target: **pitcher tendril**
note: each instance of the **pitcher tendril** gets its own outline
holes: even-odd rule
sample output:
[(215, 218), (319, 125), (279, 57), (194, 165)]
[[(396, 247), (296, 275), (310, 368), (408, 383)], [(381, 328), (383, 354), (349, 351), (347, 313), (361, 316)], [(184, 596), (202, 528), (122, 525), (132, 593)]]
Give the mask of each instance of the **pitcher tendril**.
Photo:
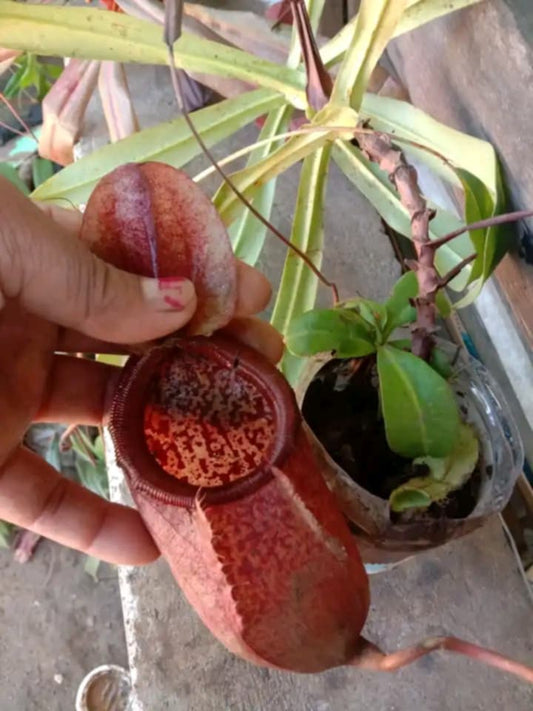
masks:
[[(178, 105), (188, 126), (205, 155), (227, 185), (255, 217), (289, 249), (301, 258), (306, 265), (315, 275), (322, 284), (332, 290), (334, 303), (339, 301), (338, 289), (335, 283), (329, 280), (325, 276), (305, 253), (293, 244), (256, 209), (253, 205), (237, 187), (218, 163), (214, 156), (205, 143), (195, 126), (187, 109), (179, 75), (174, 58), (173, 46), (181, 34), (181, 17), (182, 13), (178, 7), (174, 9), (167, 9), (165, 18), (164, 41), (167, 47), (169, 60), (169, 65), (172, 83)], [(167, 5), (182, 5), (182, 0), (175, 2), (167, 1)]]

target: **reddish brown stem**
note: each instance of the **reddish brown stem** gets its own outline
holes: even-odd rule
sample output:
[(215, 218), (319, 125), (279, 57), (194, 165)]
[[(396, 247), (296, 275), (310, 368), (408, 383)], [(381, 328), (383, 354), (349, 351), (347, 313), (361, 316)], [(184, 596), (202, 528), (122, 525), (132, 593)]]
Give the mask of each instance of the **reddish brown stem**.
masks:
[(533, 685), (533, 668), (510, 659), (496, 652), (454, 637), (441, 637), (429, 638), (415, 645), (391, 654), (385, 654), (377, 647), (363, 638), (360, 639), (360, 648), (355, 658), (351, 661), (351, 665), (359, 668), (377, 671), (393, 672), (416, 661), (420, 658), (436, 650), (446, 650), (472, 658), (488, 665), (513, 674)]
[(17, 111), (11, 102), (7, 98), (3, 93), (0, 93), (0, 98), (10, 111), (16, 120), (18, 120), (21, 125), (28, 134), (38, 143), (38, 140), (35, 134), (31, 128), (24, 120)]
[(472, 223), (466, 225), (436, 240), (432, 240), (432, 245), (437, 248), (445, 244), (466, 232), (514, 222), (533, 216), (533, 210), (523, 210), (503, 214)]
[(306, 93), (309, 105), (317, 112), (328, 103), (333, 87), (333, 82), (322, 61), (306, 7), (302, 0), (290, 0), (306, 69), (307, 79)]
[(467, 265), (475, 260), (477, 256), (477, 253), (473, 253), (464, 259), (448, 272), (445, 276), (441, 278), (439, 284), (439, 288), (443, 288), (449, 284), (462, 270)]
[(15, 543), (13, 557), (16, 562), (23, 564), (28, 562), (32, 557), (35, 551), (35, 550), (41, 539), (40, 535), (34, 532), (27, 530), (21, 530), (18, 535)]
[(401, 202), (407, 210), (411, 221), (411, 234), (417, 257), (417, 267), (415, 271), (420, 292), (415, 300), (417, 319), (412, 330), (412, 353), (428, 361), (434, 342), (433, 334), (435, 330), (436, 314), (435, 297), (440, 284), (440, 279), (435, 266), (435, 248), (429, 237), (429, 222), (434, 216), (434, 212), (429, 208), (421, 193), (415, 168), (408, 164), (401, 150), (393, 146), (390, 137), (379, 132), (369, 133), (360, 132), (357, 139), (359, 146), (369, 159), (378, 164), (389, 176), (399, 193)]
[(305, 253), (293, 244), (258, 211), (237, 187), (218, 163), (198, 132), (185, 106), (183, 93), (179, 75), (175, 63), (173, 51), (173, 44), (179, 36), (179, 32), (177, 33), (165, 30), (165, 38), (169, 37), (171, 42), (167, 44), (172, 83), (176, 97), (186, 123), (206, 156), (224, 181), (253, 215), (290, 249), (302, 259), (306, 265), (324, 285), (332, 290), (334, 303), (339, 302), (339, 293), (335, 283), (327, 279), (324, 275), (313, 263)]
[(291, 0), (283, 0), (279, 9), (279, 14), (277, 19), (273, 25), (272, 24), (271, 30), (274, 31), (280, 27), (282, 23), (286, 21), (292, 24), (293, 18), (291, 4)]
[(26, 133), (0, 120), (0, 127), (1, 127), (18, 136), (22, 137), (26, 136)]

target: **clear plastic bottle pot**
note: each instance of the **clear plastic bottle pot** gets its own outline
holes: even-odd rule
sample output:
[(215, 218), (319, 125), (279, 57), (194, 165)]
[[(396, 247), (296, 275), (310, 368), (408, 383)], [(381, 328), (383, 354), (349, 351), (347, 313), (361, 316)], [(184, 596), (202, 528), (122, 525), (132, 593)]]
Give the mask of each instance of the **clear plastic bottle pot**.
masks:
[[(523, 464), (523, 448), (515, 421), (499, 385), (481, 363), (453, 344), (439, 339), (437, 346), (446, 356), (452, 367), (451, 384), (465, 421), (473, 425), (480, 439), (480, 467), (481, 481), (477, 500), (470, 513), (464, 518), (441, 517), (433, 519), (426, 518), (405, 523), (395, 522), (387, 500), (372, 494), (351, 479), (345, 471), (333, 461), (322, 445), (308, 428), (318, 457), (322, 460), (322, 468), (328, 484), (340, 503), (343, 511), (350, 521), (364, 560), (368, 564), (394, 563), (421, 551), (438, 546), (468, 533), (480, 527), (488, 517), (501, 511), (509, 500)], [(304, 402), (310, 383), (333, 358), (322, 356), (310, 360), (297, 389), (297, 395), (300, 405)]]

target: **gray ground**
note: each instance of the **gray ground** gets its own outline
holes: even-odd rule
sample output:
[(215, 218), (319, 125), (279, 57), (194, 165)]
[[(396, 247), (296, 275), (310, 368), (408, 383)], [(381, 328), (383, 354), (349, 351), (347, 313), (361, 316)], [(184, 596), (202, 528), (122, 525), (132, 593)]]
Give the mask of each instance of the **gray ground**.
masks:
[(116, 572), (111, 566), (101, 565), (98, 572), (100, 580), (96, 583), (84, 570), (85, 556), (47, 541), (41, 541), (34, 558), (27, 564), (22, 565), (13, 561), (12, 552), (0, 548), (0, 711), (72, 711), (77, 688), (84, 675), (99, 664), (108, 663), (127, 665), (122, 615)]

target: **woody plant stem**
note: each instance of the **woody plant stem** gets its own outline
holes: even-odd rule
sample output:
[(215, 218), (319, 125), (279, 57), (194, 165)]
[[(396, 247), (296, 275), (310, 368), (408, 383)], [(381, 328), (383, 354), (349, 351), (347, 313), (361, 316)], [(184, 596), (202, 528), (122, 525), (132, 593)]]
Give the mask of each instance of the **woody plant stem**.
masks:
[[(418, 259), (409, 262), (408, 266), (416, 273), (419, 290), (418, 296), (414, 300), (417, 314), (417, 318), (412, 330), (412, 354), (428, 361), (434, 344), (434, 334), (436, 330), (436, 294), (452, 277), (451, 273), (441, 279), (435, 267), (435, 254), (438, 247), (429, 237), (429, 223), (436, 213), (428, 207), (419, 187), (416, 169), (406, 161), (403, 152), (392, 144), (390, 137), (379, 132), (355, 132), (358, 145), (368, 159), (378, 164), (388, 175), (398, 192), (402, 203), (407, 210), (411, 221), (411, 235)], [(474, 259), (476, 255), (472, 255), (460, 265), (460, 269)]]

